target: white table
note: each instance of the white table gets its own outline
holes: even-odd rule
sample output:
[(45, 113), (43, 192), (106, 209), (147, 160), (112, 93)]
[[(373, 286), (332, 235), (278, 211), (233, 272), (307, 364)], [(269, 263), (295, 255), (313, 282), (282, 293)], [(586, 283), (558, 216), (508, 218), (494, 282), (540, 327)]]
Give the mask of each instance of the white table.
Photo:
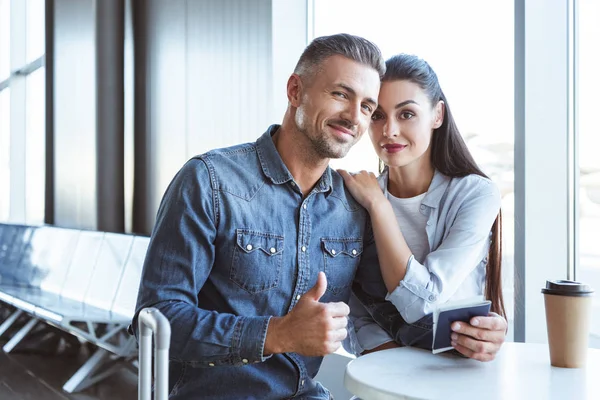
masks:
[(348, 364), (345, 371), (344, 384), (349, 391), (364, 400), (418, 399), (423, 400), (513, 399), (600, 400), (600, 350), (589, 349), (587, 368), (577, 369), (558, 368), (550, 366), (548, 346), (543, 344), (505, 343), (494, 361), (484, 363), (445, 353), (434, 355), (429, 351), (407, 347), (393, 349), (376, 352), (357, 358)]

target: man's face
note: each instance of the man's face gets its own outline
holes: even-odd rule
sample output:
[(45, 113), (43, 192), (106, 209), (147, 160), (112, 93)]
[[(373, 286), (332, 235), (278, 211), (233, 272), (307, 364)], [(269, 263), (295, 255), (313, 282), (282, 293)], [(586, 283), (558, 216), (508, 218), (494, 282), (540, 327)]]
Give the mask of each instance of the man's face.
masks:
[(297, 129), (306, 136), (311, 145), (315, 155), (321, 158), (339, 158), (344, 157), (353, 145), (358, 141), (369, 126), (372, 114), (377, 106), (376, 101), (380, 85), (379, 75), (373, 68), (338, 55), (325, 60), (315, 72), (313, 76), (300, 78), (301, 82), (298, 102), (295, 118)]

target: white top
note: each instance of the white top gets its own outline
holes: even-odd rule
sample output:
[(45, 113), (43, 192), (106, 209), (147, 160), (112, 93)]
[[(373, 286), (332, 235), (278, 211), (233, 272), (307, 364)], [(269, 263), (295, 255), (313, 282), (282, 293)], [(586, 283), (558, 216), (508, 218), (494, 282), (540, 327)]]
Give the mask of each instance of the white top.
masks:
[(420, 263), (424, 262), (425, 257), (429, 252), (429, 246), (426, 228), (428, 217), (420, 212), (421, 201), (425, 198), (426, 193), (410, 198), (399, 198), (392, 195), (386, 191), (386, 197), (389, 200), (401, 231), (407, 244), (413, 255)]
[(547, 400), (593, 400), (600, 400), (600, 350), (589, 348), (587, 368), (573, 369), (551, 367), (547, 344), (513, 343), (505, 343), (494, 361), (486, 363), (460, 357), (446, 353), (435, 355), (428, 351), (410, 347), (397, 348), (373, 353), (355, 359), (347, 365), (343, 384), (350, 392), (363, 399), (376, 400), (407, 399), (431, 400), (435, 399), (452, 400), (484, 399), (489, 400), (505, 399), (516, 400), (542, 399)]

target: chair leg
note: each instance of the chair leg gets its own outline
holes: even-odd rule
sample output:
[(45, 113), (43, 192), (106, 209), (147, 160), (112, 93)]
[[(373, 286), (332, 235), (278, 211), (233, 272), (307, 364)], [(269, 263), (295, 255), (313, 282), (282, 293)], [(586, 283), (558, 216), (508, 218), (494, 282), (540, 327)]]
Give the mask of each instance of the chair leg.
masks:
[(16, 321), (23, 313), (23, 311), (21, 310), (17, 310), (9, 316), (0, 326), (0, 336), (2, 336)]
[(38, 319), (33, 318), (24, 326), (4, 345), (3, 349), (6, 353), (10, 353), (24, 338), (35, 326), (38, 322)]
[(111, 359), (111, 353), (104, 349), (99, 348), (84, 364), (63, 386), (63, 390), (68, 393), (72, 393), (81, 391), (113, 374), (124, 367), (122, 358)]

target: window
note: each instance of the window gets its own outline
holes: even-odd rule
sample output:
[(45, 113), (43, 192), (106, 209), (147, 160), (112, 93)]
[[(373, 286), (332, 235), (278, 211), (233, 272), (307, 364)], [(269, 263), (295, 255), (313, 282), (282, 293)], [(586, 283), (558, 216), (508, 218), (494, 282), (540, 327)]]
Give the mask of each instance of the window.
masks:
[[(431, 0), (424, 2), (401, 0), (372, 0), (367, 8), (361, 0), (314, 0), (314, 37), (342, 32), (363, 36), (377, 44), (386, 58), (399, 53), (415, 54), (426, 60), (437, 73), (459, 128), (477, 162), (499, 187), (502, 193), (504, 273), (505, 301), (510, 320), (513, 309), (514, 196), (514, 169), (512, 164), (514, 147), (514, 8), (512, 2), (483, 2), (475, 0)], [(376, 172), (378, 167), (377, 158), (368, 137), (365, 136), (349, 153), (345, 159), (331, 161), (334, 168), (343, 168), (353, 171), (364, 169)]]
[[(598, 155), (600, 140), (596, 115), (600, 106), (600, 100), (597, 95), (600, 90), (600, 77), (597, 72), (600, 68), (600, 55), (597, 50), (600, 39), (600, 3), (595, 0), (579, 0), (578, 5), (578, 50), (577, 59), (578, 85), (576, 89), (578, 109), (577, 118), (579, 138), (578, 156), (579, 166), (579, 205), (578, 209), (579, 221), (577, 235), (579, 254), (579, 261), (575, 279), (590, 285), (595, 289), (596, 293), (600, 293), (600, 248), (597, 243), (600, 236), (600, 159)], [(591, 345), (600, 349), (600, 295), (595, 295), (592, 316)]]
[(8, 218), (9, 211), (10, 191), (6, 189), (10, 186), (10, 89), (8, 86), (8, 79), (10, 75), (10, 0), (0, 0), (0, 220), (4, 220)]
[(0, 0), (0, 221), (8, 220), (22, 223), (37, 224), (44, 223), (45, 193), (45, 69), (44, 64), (45, 42), (45, 0)]
[(2, 90), (1, 83), (9, 77), (10, 73), (10, 0), (0, 0), (0, 90)]
[(26, 79), (26, 153), (25, 161), (26, 175), (26, 205), (25, 205), (27, 221), (31, 223), (44, 223), (45, 171), (45, 68), (42, 67), (29, 75)]
[(26, 9), (26, 24), (27, 28), (26, 43), (26, 62), (31, 62), (44, 55), (45, 39), (44, 31), (45, 27), (45, 11), (44, 0), (27, 0)]
[(10, 187), (10, 102), (10, 88), (0, 91), (0, 221), (8, 219), (9, 213), (10, 191), (4, 189)]

